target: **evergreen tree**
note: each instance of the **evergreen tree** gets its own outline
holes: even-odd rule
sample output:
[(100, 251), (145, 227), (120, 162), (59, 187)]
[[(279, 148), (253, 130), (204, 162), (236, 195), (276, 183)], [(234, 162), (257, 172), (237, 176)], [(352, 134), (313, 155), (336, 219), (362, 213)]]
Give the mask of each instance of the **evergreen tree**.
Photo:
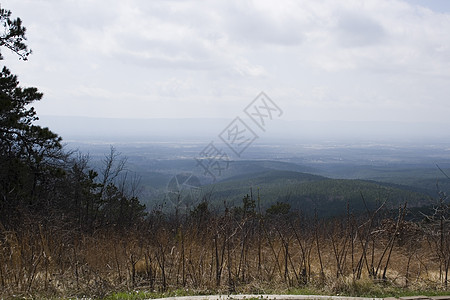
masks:
[[(20, 88), (17, 76), (13, 75), (7, 67), (3, 67), (0, 73), (0, 197), (1, 219), (8, 218), (9, 214), (20, 206), (22, 209), (32, 206), (39, 206), (41, 201), (36, 200), (40, 196), (42, 183), (47, 181), (49, 172), (55, 173), (57, 163), (63, 156), (60, 137), (48, 129), (34, 124), (38, 119), (32, 104), (42, 98), (42, 94), (35, 88)], [(0, 35), (0, 48), (5, 47), (18, 55), (21, 59), (26, 60), (31, 51), (24, 42), (26, 29), (22, 25), (21, 18), (11, 19), (11, 11), (0, 8), (0, 25), (3, 29)], [(4, 59), (0, 52), (0, 60)]]
[(34, 124), (38, 119), (35, 110), (31, 105), (42, 98), (42, 94), (38, 92), (36, 88), (20, 88), (17, 78), (4, 66), (0, 74), (0, 167), (1, 171), (0, 178), (1, 208), (12, 209), (18, 205), (26, 205), (30, 206), (41, 204), (36, 199), (39, 195), (40, 183), (44, 182), (49, 173), (55, 173), (60, 160), (64, 157), (61, 144), (61, 138), (50, 130)]
[[(26, 39), (25, 35), (26, 31), (26, 28), (22, 26), (22, 22), (20, 18), (15, 19), (11, 19), (11, 11), (3, 9), (0, 9), (0, 23), (3, 28), (3, 31), (0, 35), (0, 47), (5, 47), (16, 53), (21, 59), (26, 60), (31, 53), (27, 46), (24, 42)], [(4, 59), (3, 58), (0, 51), (0, 60)]]

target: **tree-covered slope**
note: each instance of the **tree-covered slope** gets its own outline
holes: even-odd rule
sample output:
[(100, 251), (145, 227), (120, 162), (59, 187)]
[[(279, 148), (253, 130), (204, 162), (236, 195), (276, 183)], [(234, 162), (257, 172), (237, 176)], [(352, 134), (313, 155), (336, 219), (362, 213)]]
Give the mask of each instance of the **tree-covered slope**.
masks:
[(394, 185), (362, 180), (333, 179), (301, 172), (274, 170), (236, 176), (211, 185), (204, 186), (202, 189), (212, 204), (219, 208), (224, 206), (224, 202), (229, 206), (239, 206), (244, 196), (251, 193), (255, 199), (259, 199), (259, 205), (263, 211), (277, 202), (289, 203), (292, 209), (298, 209), (312, 215), (316, 210), (319, 215), (326, 216), (342, 214), (346, 212), (348, 202), (351, 212), (363, 211), (367, 208), (372, 209), (385, 202), (386, 207), (392, 208), (407, 202), (409, 206), (421, 206), (429, 203), (429, 196), (416, 192), (405, 186)]

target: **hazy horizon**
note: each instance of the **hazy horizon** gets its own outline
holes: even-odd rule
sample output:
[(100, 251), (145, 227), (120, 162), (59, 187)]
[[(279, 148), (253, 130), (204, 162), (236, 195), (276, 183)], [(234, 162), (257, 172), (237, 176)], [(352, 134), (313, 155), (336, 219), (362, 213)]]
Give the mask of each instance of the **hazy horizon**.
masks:
[[(38, 122), (42, 125), (50, 128), (55, 132), (61, 135), (65, 141), (71, 141), (94, 140), (116, 142), (126, 141), (135, 142), (151, 142), (166, 141), (177, 142), (189, 141), (208, 142), (216, 138), (233, 120), (224, 118), (151, 118), (145, 119), (103, 118), (64, 116), (41, 116)], [(330, 142), (351, 143), (372, 142), (400, 144), (450, 144), (450, 133), (446, 129), (446, 124), (437, 122), (423, 122), (419, 123), (407, 122), (345, 121), (315, 121), (309, 120), (287, 121), (280, 119), (268, 124), (266, 132), (254, 130), (258, 136), (257, 143), (273, 143), (280, 142), (285, 144), (306, 143), (323, 143)], [(250, 119), (242, 118), (245, 123), (255, 127)]]

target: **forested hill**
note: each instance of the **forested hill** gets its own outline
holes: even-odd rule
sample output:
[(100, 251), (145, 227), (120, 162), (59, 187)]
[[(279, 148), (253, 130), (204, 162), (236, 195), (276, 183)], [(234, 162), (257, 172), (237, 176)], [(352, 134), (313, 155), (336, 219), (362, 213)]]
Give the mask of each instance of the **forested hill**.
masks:
[(270, 170), (256, 173), (235, 176), (214, 184), (208, 185), (202, 188), (207, 195), (213, 205), (220, 208), (226, 202), (228, 206), (239, 206), (246, 195), (251, 193), (254, 199), (259, 202), (260, 207), (263, 211), (278, 202), (287, 203), (291, 206), (291, 210), (301, 210), (307, 214), (317, 213), (322, 216), (340, 215), (346, 213), (348, 202), (351, 212), (357, 212), (364, 211), (368, 208), (373, 210), (386, 200), (386, 208), (394, 208), (407, 202), (409, 207), (418, 207), (430, 204), (430, 197), (426, 194), (415, 191), (411, 187), (381, 183), (371, 181), (342, 179), (331, 179), (326, 177), (299, 172), (289, 171)]

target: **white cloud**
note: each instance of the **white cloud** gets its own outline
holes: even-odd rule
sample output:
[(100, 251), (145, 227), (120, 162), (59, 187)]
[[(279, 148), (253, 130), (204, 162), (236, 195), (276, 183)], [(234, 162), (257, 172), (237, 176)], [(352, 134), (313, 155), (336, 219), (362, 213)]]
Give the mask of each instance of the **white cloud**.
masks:
[[(283, 104), (286, 118), (329, 119), (350, 119), (440, 121), (447, 122), (450, 107), (448, 103), (450, 70), (450, 13), (426, 8), (402, 0), (379, 0), (255, 1), (125, 1), (16, 0), (1, 4), (13, 11), (13, 15), (21, 17), (28, 29), (29, 45), (35, 52), (28, 62), (19, 62), (14, 56), (3, 51), (7, 58), (4, 62), (17, 74), (24, 85), (37, 86), (47, 93), (39, 107), (39, 114), (132, 117), (189, 117), (234, 116), (262, 90)], [(88, 102), (97, 109), (87, 109)]]

